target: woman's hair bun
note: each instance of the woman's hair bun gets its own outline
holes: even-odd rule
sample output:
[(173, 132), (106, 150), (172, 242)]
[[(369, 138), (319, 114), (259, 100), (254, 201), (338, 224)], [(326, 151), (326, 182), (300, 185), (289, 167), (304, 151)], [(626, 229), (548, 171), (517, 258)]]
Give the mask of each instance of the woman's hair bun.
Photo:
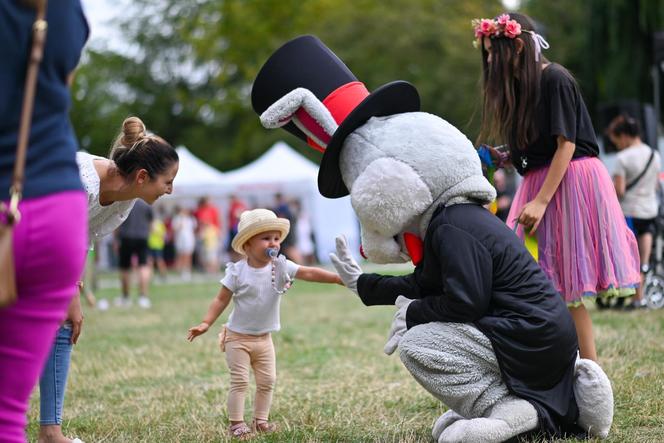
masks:
[(144, 124), (140, 118), (133, 116), (125, 119), (122, 125), (122, 133), (119, 143), (126, 147), (130, 148), (139, 140), (146, 135), (146, 128)]

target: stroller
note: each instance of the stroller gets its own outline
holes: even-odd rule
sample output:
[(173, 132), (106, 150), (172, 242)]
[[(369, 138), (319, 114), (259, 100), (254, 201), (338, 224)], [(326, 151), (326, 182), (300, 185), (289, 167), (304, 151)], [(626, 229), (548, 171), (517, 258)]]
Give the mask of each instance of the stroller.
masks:
[(655, 223), (655, 233), (653, 237), (653, 248), (649, 265), (645, 274), (644, 287), (644, 297), (649, 308), (654, 309), (658, 309), (664, 307), (664, 190), (661, 181), (658, 190), (658, 194), (659, 208)]

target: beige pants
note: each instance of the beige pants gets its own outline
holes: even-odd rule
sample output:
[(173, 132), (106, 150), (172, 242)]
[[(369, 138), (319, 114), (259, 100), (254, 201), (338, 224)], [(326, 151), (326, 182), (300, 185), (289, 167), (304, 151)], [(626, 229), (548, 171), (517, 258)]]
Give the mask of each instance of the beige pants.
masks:
[(259, 335), (250, 335), (237, 333), (225, 328), (220, 335), (220, 344), (222, 351), (225, 351), (227, 363), (230, 371), (230, 389), (227, 403), (229, 420), (234, 421), (244, 421), (244, 404), (246, 392), (249, 384), (250, 367), (254, 370), (256, 385), (256, 392), (254, 404), (254, 419), (263, 420), (268, 420), (274, 386), (276, 379), (276, 364), (274, 347), (270, 333)]

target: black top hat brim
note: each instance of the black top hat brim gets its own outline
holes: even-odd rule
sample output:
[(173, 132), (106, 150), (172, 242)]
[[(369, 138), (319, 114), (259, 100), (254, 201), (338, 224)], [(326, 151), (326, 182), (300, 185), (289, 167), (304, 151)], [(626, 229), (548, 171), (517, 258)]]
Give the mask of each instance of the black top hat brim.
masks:
[(322, 196), (329, 198), (339, 198), (348, 195), (349, 191), (343, 182), (339, 166), (340, 152), (346, 137), (372, 117), (377, 117), (409, 112), (416, 112), (420, 110), (420, 99), (416, 88), (411, 84), (405, 81), (394, 81), (379, 87), (363, 100), (343, 121), (336, 130), (326, 148), (320, 165), (318, 177), (318, 189)]

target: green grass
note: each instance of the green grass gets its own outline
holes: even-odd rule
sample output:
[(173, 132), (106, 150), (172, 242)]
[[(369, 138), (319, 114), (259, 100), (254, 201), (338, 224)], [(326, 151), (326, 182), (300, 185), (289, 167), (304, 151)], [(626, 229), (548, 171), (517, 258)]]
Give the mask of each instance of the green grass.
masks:
[[(77, 436), (88, 442), (226, 442), (227, 417), (225, 404), (229, 381), (225, 360), (217, 345), (217, 332), (231, 310), (226, 311), (209, 332), (191, 344), (185, 340), (188, 327), (198, 323), (218, 288), (218, 284), (194, 284), (186, 286), (155, 286), (152, 290), (154, 306), (147, 312), (136, 307), (98, 312), (88, 310), (82, 337), (74, 351), (65, 407), (63, 428), (66, 435)], [(282, 301), (282, 330), (274, 335), (277, 357), (277, 380), (271, 416), (281, 429), (274, 435), (257, 437), (254, 441), (351, 442), (431, 442), (430, 431), (433, 421), (445, 410), (444, 406), (421, 388), (400, 363), (396, 354), (388, 358), (382, 350), (394, 311), (393, 307), (364, 307), (353, 294), (341, 287), (298, 282)], [(592, 312), (601, 364), (613, 382), (616, 412), (609, 442), (658, 442), (664, 440), (664, 310), (643, 312)], [(31, 403), (29, 433), (30, 441), (35, 441), (38, 429), (38, 395), (36, 391)], [(116, 290), (102, 290), (96, 296), (114, 298)], [(246, 419), (251, 420), (252, 395), (246, 402)]]

